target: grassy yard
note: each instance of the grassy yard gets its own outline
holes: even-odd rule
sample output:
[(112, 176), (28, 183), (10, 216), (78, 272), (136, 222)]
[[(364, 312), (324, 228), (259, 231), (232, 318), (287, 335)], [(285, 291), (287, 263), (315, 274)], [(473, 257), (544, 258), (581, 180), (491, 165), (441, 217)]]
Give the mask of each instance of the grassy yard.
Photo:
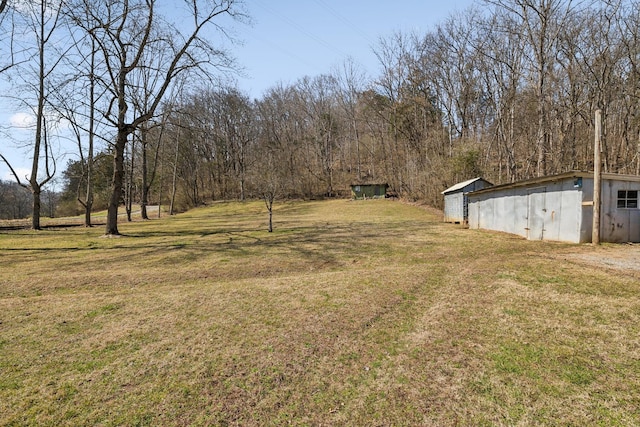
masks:
[(394, 201), (336, 201), (280, 203), (274, 212), (275, 233), (266, 233), (266, 214), (263, 203), (221, 203), (166, 219), (120, 224), (121, 238), (102, 238), (103, 227), (0, 232), (0, 425), (76, 426), (321, 425), (387, 426), (444, 425), (640, 425), (640, 271), (604, 266), (578, 258), (575, 254), (598, 258), (621, 247), (594, 247), (527, 241), (505, 234), (470, 230), (444, 223), (432, 212)]

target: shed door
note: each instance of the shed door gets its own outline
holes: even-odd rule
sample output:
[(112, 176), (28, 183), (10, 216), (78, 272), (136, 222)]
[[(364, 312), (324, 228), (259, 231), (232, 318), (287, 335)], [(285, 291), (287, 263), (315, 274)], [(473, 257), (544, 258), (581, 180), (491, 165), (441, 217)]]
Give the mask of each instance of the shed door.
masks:
[(546, 187), (539, 187), (541, 188), (532, 189), (527, 191), (527, 211), (528, 215), (527, 220), (527, 238), (531, 240), (544, 240), (544, 223), (546, 212)]

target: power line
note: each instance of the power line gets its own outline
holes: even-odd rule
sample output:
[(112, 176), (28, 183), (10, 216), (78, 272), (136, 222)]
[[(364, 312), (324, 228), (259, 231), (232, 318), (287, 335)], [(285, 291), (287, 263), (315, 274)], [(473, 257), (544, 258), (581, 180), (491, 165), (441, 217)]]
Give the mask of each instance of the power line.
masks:
[(254, 32), (249, 32), (253, 39), (265, 44), (285, 55), (307, 66), (314, 67), (315, 65), (293, 52), (283, 47), (279, 44), (262, 35), (259, 35)]
[(333, 52), (341, 56), (346, 57), (350, 56), (350, 55), (318, 36), (312, 33), (297, 23), (281, 13), (269, 7), (260, 1), (256, 1), (256, 5), (257, 4), (266, 11), (284, 22), (304, 35), (313, 40), (320, 45)]
[(323, 0), (314, 0), (315, 3), (326, 10), (332, 15), (339, 20), (344, 24), (350, 29), (356, 33), (371, 45), (375, 43), (366, 32), (362, 30), (350, 20), (346, 17), (337, 11), (330, 5)]

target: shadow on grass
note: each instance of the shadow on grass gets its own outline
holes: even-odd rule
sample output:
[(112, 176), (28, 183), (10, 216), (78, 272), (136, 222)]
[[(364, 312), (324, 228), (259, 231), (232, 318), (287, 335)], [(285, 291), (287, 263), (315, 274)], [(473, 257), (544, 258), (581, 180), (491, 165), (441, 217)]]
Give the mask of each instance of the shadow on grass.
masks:
[(81, 244), (44, 247), (0, 248), (0, 252), (40, 252), (51, 254), (62, 251), (77, 253), (79, 259), (85, 259), (79, 254), (86, 252), (93, 262), (99, 262), (99, 256), (93, 255), (101, 252), (108, 253), (109, 263), (131, 263), (146, 258), (160, 258), (167, 264), (195, 263), (212, 255), (238, 258), (260, 255), (267, 257), (286, 254), (293, 269), (295, 263), (319, 265), (334, 265), (346, 262), (355, 262), (359, 257), (390, 252), (390, 245), (416, 233), (433, 232), (433, 224), (427, 221), (392, 223), (380, 223), (356, 220), (348, 222), (326, 223), (319, 221), (309, 225), (290, 218), (291, 214), (300, 215), (313, 212), (313, 206), (293, 204), (281, 207), (281, 214), (286, 210), (288, 218), (279, 224), (272, 234), (265, 230), (251, 227), (256, 219), (249, 217), (250, 224), (236, 226), (225, 226), (233, 221), (244, 222), (236, 212), (203, 216), (174, 217), (168, 223), (145, 222), (128, 234), (126, 228), (123, 234), (108, 244), (97, 243), (98, 236), (90, 237), (90, 241), (83, 240), (87, 246)]

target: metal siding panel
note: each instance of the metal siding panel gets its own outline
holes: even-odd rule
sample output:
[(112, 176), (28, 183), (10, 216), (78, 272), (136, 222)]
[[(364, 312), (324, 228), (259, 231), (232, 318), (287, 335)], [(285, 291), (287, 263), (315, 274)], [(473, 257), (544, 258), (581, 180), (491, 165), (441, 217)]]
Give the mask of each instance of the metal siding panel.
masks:
[(463, 195), (462, 191), (457, 193), (449, 194), (445, 196), (445, 207), (444, 211), (445, 217), (445, 222), (462, 222), (464, 218), (463, 217)]
[(626, 181), (610, 180), (606, 180), (603, 184), (603, 205), (602, 209), (604, 213), (602, 216), (601, 241), (616, 243), (631, 242), (636, 242), (640, 241), (640, 226), (637, 221), (640, 216), (638, 209), (622, 208), (617, 208), (617, 194), (619, 190), (640, 190), (638, 183)]
[(499, 223), (495, 226), (502, 231), (514, 234), (518, 234), (516, 226), (515, 217), (516, 196), (514, 195), (513, 191), (506, 191), (496, 202), (497, 206), (497, 210), (499, 213)]
[(581, 243), (581, 236), (582, 200), (582, 189), (574, 186), (573, 180), (565, 180), (562, 186), (562, 196), (560, 208), (558, 215), (558, 236), (556, 240), (577, 243)]
[(491, 208), (487, 216), (487, 224), (490, 229), (495, 230), (502, 231), (503, 216), (503, 212), (500, 211), (499, 202), (502, 198), (502, 194), (498, 197), (494, 197), (490, 199), (490, 204)]
[(508, 225), (510, 216), (505, 207), (505, 203), (507, 199), (508, 195), (502, 195), (502, 197), (496, 197), (494, 200), (494, 209), (493, 211), (495, 216), (493, 223), (493, 230), (506, 231), (505, 229)]
[(479, 205), (478, 220), (478, 228), (500, 231), (504, 231), (505, 221), (508, 221), (509, 215), (505, 215), (503, 207), (503, 199), (506, 193), (502, 192), (498, 192), (495, 194), (487, 194), (482, 196), (482, 200)]
[(630, 230), (629, 237), (629, 241), (636, 243), (640, 242), (640, 210), (636, 210), (630, 211), (630, 215), (629, 222), (630, 220), (629, 229)]
[(592, 241), (593, 217), (593, 206), (588, 204), (593, 202), (593, 193), (594, 187), (593, 178), (585, 178), (583, 180), (581, 192), (582, 196), (582, 204), (580, 224), (580, 243), (589, 243)]
[(577, 243), (583, 240), (583, 229), (581, 221), (583, 214), (582, 197), (582, 189), (574, 187), (572, 178), (549, 184), (545, 187), (529, 188), (525, 187), (511, 188), (500, 190), (493, 192), (470, 196), (472, 201), (469, 213), (469, 224), (471, 228), (481, 228), (507, 232), (528, 238), (565, 241)]
[(468, 214), (468, 222), (469, 228), (474, 229), (478, 228), (478, 208), (479, 202), (475, 197), (471, 196), (469, 197)]
[(544, 231), (545, 222), (544, 211), (546, 208), (546, 187), (538, 187), (540, 188), (528, 189), (527, 194), (528, 201), (527, 208), (528, 219), (527, 226), (528, 233), (527, 238), (531, 240), (543, 240), (544, 236)]
[(601, 207), (601, 217), (600, 238), (602, 242), (615, 242), (618, 240), (615, 236), (616, 232), (615, 227), (615, 213), (611, 211), (612, 206), (611, 202), (612, 188), (613, 183), (609, 180), (602, 180)]
[(527, 225), (528, 217), (528, 198), (525, 189), (514, 189), (513, 200), (513, 233), (523, 237), (528, 237)]
[(573, 179), (569, 178), (554, 182), (546, 186), (545, 199), (542, 213), (544, 226), (542, 239), (546, 240), (572, 242), (577, 243), (580, 241), (580, 212), (582, 208), (582, 198), (580, 190), (574, 186)]
[(444, 198), (444, 207), (443, 211), (444, 215), (444, 221), (446, 222), (450, 222), (452, 203), (451, 196), (449, 195), (445, 195)]
[(462, 192), (457, 195), (456, 200), (455, 212), (456, 214), (456, 221), (460, 222), (464, 220), (464, 212), (463, 208), (464, 202), (464, 196)]
[(561, 224), (563, 215), (563, 202), (566, 198), (567, 194), (563, 188), (562, 182), (557, 183), (553, 183), (547, 186), (545, 207), (544, 216), (544, 240), (549, 240), (556, 241), (561, 240), (562, 230)]
[(566, 199), (570, 197), (564, 187), (565, 181), (558, 181), (560, 182), (550, 183), (546, 188), (546, 198), (543, 212), (544, 216), (544, 235), (542, 239), (556, 241), (563, 240), (562, 236), (565, 234), (570, 234), (571, 230), (563, 230), (562, 224), (563, 218), (563, 204)]
[[(469, 223), (471, 228), (482, 228), (508, 232), (535, 239), (555, 240), (576, 243), (591, 242), (593, 208), (591, 204), (593, 193), (593, 179), (585, 175), (582, 179), (582, 186), (575, 186), (571, 176), (538, 188), (522, 187), (500, 189), (478, 195), (471, 195), (471, 202), (469, 210)], [(601, 238), (603, 242), (640, 242), (640, 209), (617, 208), (617, 190), (640, 190), (640, 182), (632, 180), (615, 180), (610, 178), (603, 180)]]
[(628, 227), (629, 217), (627, 209), (617, 209), (617, 191), (621, 189), (626, 189), (626, 183), (617, 183), (610, 180), (603, 180), (602, 191), (602, 213), (601, 218), (602, 222), (601, 229), (601, 241), (606, 242), (611, 242), (616, 243), (628, 241)]
[(479, 222), (479, 228), (488, 229), (493, 229), (492, 223), (493, 219), (493, 198), (487, 198), (482, 201), (480, 209)]

